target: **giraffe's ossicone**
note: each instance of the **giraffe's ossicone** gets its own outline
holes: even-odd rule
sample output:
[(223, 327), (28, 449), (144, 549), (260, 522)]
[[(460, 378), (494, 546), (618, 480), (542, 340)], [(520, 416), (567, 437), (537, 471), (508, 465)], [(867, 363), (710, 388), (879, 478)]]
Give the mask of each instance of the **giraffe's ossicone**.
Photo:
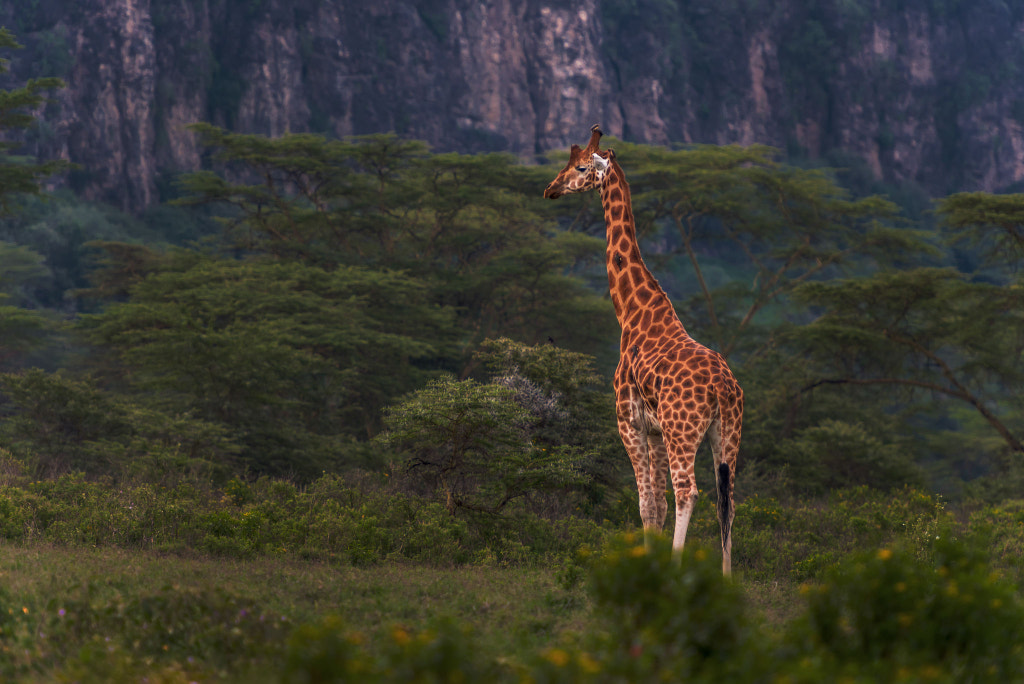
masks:
[(669, 477), (675, 494), (676, 510), (673, 549), (681, 551), (698, 493), (694, 473), (695, 454), (702, 440), (708, 437), (714, 460), (723, 556), (723, 573), (731, 573), (732, 524), (734, 517), (734, 484), (742, 425), (743, 393), (723, 356), (690, 338), (665, 292), (643, 262), (636, 235), (629, 186), (612, 149), (600, 150), (601, 129), (595, 124), (587, 148), (572, 146), (568, 163), (543, 193), (548, 198), (599, 189), (606, 223), (606, 263), (611, 299), (621, 328), (620, 359), (614, 378), (618, 429), (633, 466), (639, 491), (640, 511), (645, 531), (662, 530), (667, 513), (666, 484)]

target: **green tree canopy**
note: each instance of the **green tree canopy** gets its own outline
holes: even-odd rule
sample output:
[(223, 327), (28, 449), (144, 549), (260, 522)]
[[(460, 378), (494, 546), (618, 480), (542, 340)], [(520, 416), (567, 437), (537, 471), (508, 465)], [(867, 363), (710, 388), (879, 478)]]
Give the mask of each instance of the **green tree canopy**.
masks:
[(443, 364), (463, 376), (473, 369), (472, 351), (485, 339), (506, 335), (533, 345), (553, 337), (561, 346), (592, 352), (601, 349), (614, 328), (614, 317), (603, 316), (609, 305), (573, 274), (575, 268), (602, 253), (602, 242), (580, 233), (559, 231), (537, 189), (539, 171), (522, 166), (510, 155), (430, 154), (422, 143), (401, 140), (390, 134), (331, 141), (313, 135), (290, 135), (277, 139), (235, 134), (204, 124), (194, 127), (203, 142), (216, 151), (215, 158), (239, 183), (213, 172), (194, 173), (184, 178), (182, 205), (215, 204), (229, 209), (223, 220), (237, 247), (331, 269), (343, 265), (400, 270), (422, 281), (432, 301), (455, 311), (460, 344)]
[(130, 397), (104, 391), (91, 379), (76, 380), (61, 372), (47, 374), (37, 368), (22, 373), (0, 375), (0, 387), (10, 402), (3, 408), (4, 419), (0, 424), (0, 436), (13, 452), (30, 465), (36, 476), (53, 477), (76, 471), (98, 477), (118, 473), (140, 475), (148, 479), (173, 481), (183, 474), (222, 474), (239, 466), (233, 459), (238, 450), (222, 427), (197, 419), (185, 413), (168, 413), (146, 406)]
[[(66, 162), (59, 160), (38, 163), (11, 154), (21, 145), (16, 141), (0, 142), (0, 214), (10, 211), (12, 197), (18, 194), (39, 194), (41, 181), (67, 166)], [(27, 82), (25, 86), (11, 90), (0, 89), (0, 131), (23, 129), (32, 125), (35, 120), (32, 111), (45, 101), (44, 92), (64, 86), (63, 82), (56, 78), (37, 78)], [(7, 29), (0, 27), (0, 49), (18, 49), (22, 47)], [(0, 58), (0, 73), (7, 73), (8, 60)]]
[[(777, 161), (778, 151), (764, 146), (695, 146), (677, 150), (609, 141), (627, 170), (639, 234), (657, 238), (657, 251), (645, 250), (645, 257), (658, 277), (673, 297), (685, 326), (699, 339), (729, 357), (763, 351), (771, 338), (770, 329), (788, 314), (787, 295), (801, 283), (829, 277), (928, 250), (921, 233), (902, 225), (896, 205), (876, 195), (854, 200), (825, 170), (796, 168)], [(585, 229), (596, 223), (603, 232), (603, 215), (583, 209), (574, 220)]]
[(561, 448), (540, 446), (529, 437), (536, 418), (527, 407), (514, 400), (514, 390), (497, 383), (480, 384), (472, 380), (460, 381), (451, 376), (442, 376), (387, 410), (385, 421), (388, 430), (382, 435), (381, 443), (407, 454), (405, 467), (416, 477), (428, 481), (441, 495), (449, 512), (454, 515), (459, 509), (489, 513), (500, 513), (509, 503), (533, 493), (559, 488), (580, 481), (572, 451)]
[(923, 394), (921, 410), (931, 410), (952, 400), (972, 408), (1002, 440), (1004, 448), (1022, 455), (1024, 431), (1020, 388), (1024, 382), (1024, 334), (1024, 298), (1019, 288), (973, 282), (953, 269), (919, 268), (879, 273), (869, 277), (803, 285), (797, 293), (797, 300), (823, 311), (815, 321), (791, 333), (809, 361), (810, 381), (798, 391), (805, 394), (825, 385), (887, 386), (907, 400)]
[(937, 210), (945, 226), (953, 232), (954, 244), (964, 244), (979, 251), (987, 265), (1009, 269), (1019, 274), (1024, 263), (1024, 194), (1013, 194), (997, 195), (981, 192), (955, 194), (941, 200), (937, 203)]
[(376, 433), (381, 409), (391, 398), (419, 386), (426, 377), (413, 362), (441, 354), (452, 313), (426, 301), (423, 284), (400, 273), (345, 266), (329, 270), (302, 263), (262, 259), (238, 261), (178, 252), (168, 257), (160, 269), (129, 287), (129, 299), (83, 318), (82, 327), (94, 343), (117, 353), (133, 389), (153, 394), (159, 404), (195, 415), (227, 428), (234, 439), (246, 448), (240, 458), (258, 472), (312, 474), (332, 462), (344, 440)]

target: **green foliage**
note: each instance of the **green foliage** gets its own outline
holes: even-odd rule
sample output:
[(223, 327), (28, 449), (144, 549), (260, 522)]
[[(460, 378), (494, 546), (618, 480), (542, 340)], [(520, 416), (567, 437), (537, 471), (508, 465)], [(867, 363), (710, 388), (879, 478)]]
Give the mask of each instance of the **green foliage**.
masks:
[(989, 681), (1002, 681), (1015, 678), (1024, 668), (1024, 651), (1015, 635), (1024, 624), (1024, 609), (1013, 585), (993, 574), (980, 547), (952, 541), (946, 532), (935, 541), (933, 563), (919, 561), (912, 552), (884, 547), (876, 551), (855, 556), (827, 576), (823, 584), (809, 589), (809, 607), (805, 627), (809, 633), (807, 647), (823, 651), (828, 665), (838, 671), (886, 677), (886, 673), (906, 672), (909, 677)]
[(53, 597), (41, 605), (28, 606), (13, 599), (7, 592), (0, 594), (0, 647), (6, 655), (0, 661), (0, 672), (7, 678), (21, 679), (44, 668), (57, 669), (70, 681), (97, 681), (137, 677), (141, 673), (154, 671), (198, 677), (229, 669), (247, 671), (256, 661), (263, 662), (280, 654), (280, 642), (292, 628), (284, 617), (263, 611), (251, 601), (216, 589), (192, 590), (170, 585), (141, 595), (126, 596), (116, 588), (97, 581), (67, 588), (60, 597)]
[(636, 535), (626, 535), (613, 541), (607, 551), (595, 562), (592, 573), (592, 592), (596, 608), (607, 625), (608, 637), (596, 651), (605, 662), (599, 668), (628, 681), (652, 681), (671, 677), (709, 681), (726, 679), (734, 682), (738, 673), (749, 671), (759, 654), (753, 625), (746, 613), (744, 599), (740, 588), (722, 576), (720, 564), (701, 549), (689, 549), (679, 558), (673, 558), (670, 540), (661, 536), (646, 545)]
[[(88, 307), (76, 298), (77, 292), (90, 284), (90, 271), (95, 268), (96, 242), (125, 241), (139, 247), (144, 243), (156, 246), (165, 241), (172, 242), (180, 236), (175, 229), (160, 222), (158, 215), (169, 211), (149, 211), (143, 220), (130, 216), (111, 207), (83, 201), (64, 191), (43, 196), (21, 198), (18, 212), (0, 218), (0, 238), (36, 252), (45, 262), (46, 272), (36, 277), (22, 289), (28, 304), (69, 312)], [(187, 230), (188, 224), (180, 214), (176, 217), (177, 231)]]
[[(791, 332), (805, 356), (820, 362), (819, 378), (800, 389), (803, 393), (823, 384), (873, 385), (946, 396), (971, 405), (1013, 451), (1023, 453), (1019, 427), (1012, 414), (1000, 409), (999, 404), (1017, 405), (1020, 393), (1000, 389), (1019, 386), (1022, 369), (1019, 365), (1021, 339), (1021, 303), (1019, 290), (970, 281), (952, 269), (918, 269), (878, 273), (870, 277), (802, 285), (797, 300), (824, 310), (815, 322)], [(994, 328), (990, 322), (998, 320), (1001, 324)]]
[(177, 483), (169, 486), (125, 482), (117, 486), (87, 482), (80, 473), (51, 480), (26, 481), (9, 455), (3, 463), (5, 484), (0, 489), (0, 534), (9, 541), (51, 543), (66, 546), (107, 547), (156, 550), (174, 553), (200, 553), (231, 558), (276, 557), (362, 565), (401, 560), (444, 566), (476, 562), (495, 565), (527, 565), (568, 556), (583, 543), (599, 543), (608, 532), (581, 518), (551, 522), (523, 512), (489, 523), (470, 523), (450, 515), (443, 505), (380, 484), (362, 492), (335, 476), (325, 475), (301, 491), (286, 482), (262, 479), (250, 484), (231, 479), (222, 491), (202, 484), (201, 478), (177, 476)]
[[(0, 214), (10, 212), (12, 198), (20, 193), (39, 194), (41, 181), (69, 165), (63, 160), (35, 163), (9, 154), (20, 145), (16, 142), (5, 141), (0, 143)], [(12, 90), (0, 90), (0, 130), (25, 129), (32, 125), (35, 119), (31, 111), (37, 108), (45, 99), (44, 92), (63, 87), (63, 83), (60, 79), (48, 77), (32, 79), (25, 86)], [(0, 48), (17, 49), (22, 47), (7, 29), (0, 27)], [(6, 73), (8, 60), (0, 58), (0, 74)]]
[(46, 280), (50, 273), (41, 256), (29, 248), (0, 241), (0, 341), (0, 370), (10, 371), (45, 356), (47, 343), (52, 342), (58, 326), (50, 312), (36, 308), (35, 285)]
[(885, 491), (912, 485), (920, 486), (923, 482), (923, 476), (903, 445), (896, 443), (885, 443), (863, 425), (833, 420), (827, 420), (817, 425), (804, 429), (779, 446), (780, 457), (789, 464), (787, 475), (801, 491), (820, 494), (845, 487), (864, 485)]
[(1008, 499), (998, 504), (985, 506), (972, 512), (969, 519), (969, 525), (971, 529), (979, 530), (986, 534), (991, 554), (996, 563), (1012, 572), (1019, 583), (1024, 577), (1024, 502), (1019, 499)]
[(14, 452), (20, 455), (39, 476), (52, 477), (76, 470), (99, 476), (117, 471), (145, 477), (151, 481), (174, 481), (181, 476), (212, 475), (228, 464), (237, 449), (221, 428), (186, 414), (169, 413), (146, 407), (102, 391), (91, 381), (70, 379), (62, 373), (48, 374), (36, 368), (23, 373), (0, 375), (0, 386), (13, 407), (0, 427), (0, 433)]
[[(446, 375), (387, 410), (382, 443), (409, 455), (406, 467), (415, 477), (427, 479), (439, 492), (448, 511), (453, 514), (461, 508), (479, 512), (498, 513), (511, 502), (534, 492), (563, 488), (579, 480), (572, 448), (560, 446), (544, 447), (534, 443), (529, 432), (534, 419), (528, 409), (513, 399), (513, 390), (499, 384), (480, 384), (472, 380), (460, 381)], [(555, 409), (550, 405), (537, 410)]]
[[(640, 534), (594, 535), (593, 527), (573, 529), (559, 556), (526, 543), (530, 535), (551, 534), (558, 525), (537, 519), (533, 533), (510, 518), (501, 527), (520, 527), (521, 562), (537, 562), (551, 574), (552, 560), (578, 548), (577, 562), (559, 569), (564, 587), (536, 600), (547, 612), (532, 617), (516, 606), (514, 633), (505, 625), (496, 647), (465, 627), (506, 618), (487, 599), (454, 604), (451, 583), (476, 574), (472, 567), (435, 575), (407, 564), (492, 563), (480, 543), (494, 551), (502, 546), (497, 538), (484, 540), (442, 508), (386, 489), (371, 491), (328, 475), (304, 489), (276, 480), (234, 481), (222, 491), (181, 484), (172, 490), (144, 485), (95, 485), (75, 476), (0, 489), (0, 529), (7, 540), (22, 542), (0, 594), (0, 670), (7, 679), (42, 672), (85, 682), (159, 675), (175, 682), (226, 676), (229, 681), (309, 681), (316, 677), (345, 681), (449, 681), (464, 676), (480, 681), (649, 681), (684, 676), (690, 681), (899, 681), (904, 679), (1012, 681), (1024, 666), (1016, 636), (1024, 619), (1024, 606), (1015, 586), (999, 577), (1000, 558), (1014, 555), (1020, 539), (1020, 507), (981, 510), (972, 520), (999, 533), (968, 545), (956, 540), (978, 528), (940, 522), (935, 500), (910, 491), (888, 500), (866, 488), (800, 509), (765, 500), (744, 501), (737, 512), (736, 557), (748, 559), (734, 579), (723, 578), (717, 556), (700, 548), (701, 527), (716, 539), (713, 505), (697, 510), (692, 543), (676, 558), (666, 537), (644, 544)], [(761, 592), (749, 559), (757, 532), (784, 535), (788, 545), (807, 542), (806, 560), (830, 557), (805, 578), (805, 607), (792, 606), (792, 619), (758, 622), (751, 603)], [(253, 561), (232, 561), (232, 573), (249, 572), (277, 599), (289, 591), (318, 606), (311, 614), (269, 607), (246, 580), (225, 579), (223, 570), (205, 570), (207, 576), (230, 587), (213, 589), (189, 580), (151, 583), (145, 574), (177, 562), (167, 551), (185, 554), (193, 570), (203, 549), (237, 559), (261, 556), (292, 559), (270, 571)], [(32, 563), (32, 576), (42, 574), (33, 548), (62, 544), (61, 558), (110, 544), (127, 550), (109, 558), (118, 570), (90, 579), (78, 572), (53, 575), (58, 591), (24, 592), (23, 563)], [(372, 584), (337, 579), (326, 593), (321, 584), (346, 569), (318, 567), (317, 559), (378, 564)], [(561, 635), (545, 632), (552, 616), (570, 609), (581, 619), (580, 605), (593, 605), (593, 613)], [(766, 582), (795, 588), (793, 581), (767, 557), (760, 558)], [(342, 621), (334, 591), (342, 591), (346, 608), (361, 594), (365, 615), (355, 608)], [(443, 601), (442, 620), (428, 607), (406, 606), (403, 601)], [(411, 587), (403, 586), (413, 569), (424, 576)], [(586, 596), (574, 588), (583, 574), (588, 577)], [(418, 551), (410, 552), (416, 535), (424, 535)], [(541, 631), (527, 640), (521, 629)], [(462, 557), (443, 558), (452, 548)]]
[(424, 144), (385, 134), (333, 141), (312, 135), (290, 135), (274, 140), (259, 136), (231, 134), (204, 124), (194, 128), (220, 161), (234, 165), (251, 184), (230, 182), (208, 171), (183, 177), (184, 205), (208, 204), (231, 209), (223, 220), (238, 247), (328, 268), (351, 264), (377, 269), (399, 269), (423, 282), (430, 302), (453, 309), (460, 346), (441, 357), (447, 367), (465, 370), (475, 347), (484, 339), (507, 335), (533, 344), (552, 336), (565, 346), (594, 350), (602, 345), (602, 334), (612, 329), (598, 315), (608, 307), (570, 271), (600, 253), (601, 242), (582, 235), (557, 230), (535, 188), (541, 181), (537, 170), (523, 167), (506, 155), (428, 154)]
[(329, 271), (313, 266), (260, 260), (240, 262), (182, 254), (179, 263), (132, 286), (130, 299), (82, 320), (93, 341), (119, 353), (122, 363), (135, 371), (135, 389), (160, 392), (173, 411), (188, 411), (225, 429), (244, 449), (240, 459), (259, 473), (296, 473), (306, 478), (330, 465), (342, 437), (373, 434), (381, 407), (390, 398), (415, 386), (423, 375), (407, 361), (437, 354), (448, 313), (425, 304), (419, 283), (400, 274), (348, 266)]
[(585, 496), (579, 503), (586, 513), (593, 513), (604, 508), (615, 491), (625, 483), (633, 483), (631, 468), (623, 454), (614, 419), (614, 398), (607, 388), (607, 382), (595, 370), (595, 358), (550, 344), (530, 346), (503, 338), (495, 340), (485, 340), (475, 357), (487, 369), (494, 381), (514, 390), (516, 401), (533, 415), (536, 421), (531, 428), (531, 441), (548, 449), (568, 446), (581, 452), (576, 465), (588, 481), (582, 484)]
[(956, 244), (967, 245), (980, 252), (989, 264), (1009, 269), (1012, 273), (1017, 271), (1017, 266), (1024, 261), (1024, 195), (1016, 194), (995, 195), (987, 193), (977, 192), (953, 194), (939, 201), (937, 208), (945, 226), (951, 229)]
[(319, 624), (305, 625), (297, 629), (289, 639), (282, 682), (293, 683), (338, 681), (379, 682), (457, 682), (484, 681), (485, 672), (475, 651), (472, 637), (450, 621), (439, 621), (435, 627), (412, 633), (399, 626), (394, 626), (384, 640), (380, 655), (375, 658), (364, 651), (365, 635), (345, 629), (341, 620), (335, 616), (328, 616)]

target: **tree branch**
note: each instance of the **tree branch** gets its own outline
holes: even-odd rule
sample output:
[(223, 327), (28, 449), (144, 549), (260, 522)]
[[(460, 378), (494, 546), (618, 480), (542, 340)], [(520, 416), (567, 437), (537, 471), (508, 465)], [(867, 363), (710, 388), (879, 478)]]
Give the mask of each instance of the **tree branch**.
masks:
[(965, 401), (974, 407), (1003, 438), (1013, 451), (1024, 454), (1024, 446), (1002, 422), (976, 397), (958, 383), (954, 389), (934, 383), (906, 378), (834, 378), (818, 380), (802, 388), (790, 398), (793, 399), (818, 387), (824, 385), (850, 384), (855, 385), (899, 385), (924, 389)]

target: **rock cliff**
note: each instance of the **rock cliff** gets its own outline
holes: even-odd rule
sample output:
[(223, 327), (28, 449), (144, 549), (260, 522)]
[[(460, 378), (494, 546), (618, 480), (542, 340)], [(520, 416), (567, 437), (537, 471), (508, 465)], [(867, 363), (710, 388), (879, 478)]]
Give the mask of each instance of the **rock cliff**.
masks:
[(59, 75), (69, 84), (44, 111), (30, 143), (32, 153), (69, 159), (80, 166), (65, 181), (86, 196), (136, 211), (161, 199), (173, 174), (201, 166), (203, 153), (184, 125), (204, 119), (237, 131), (274, 135), (307, 130), (337, 136), (387, 131), (428, 141), (437, 150), (508, 150), (526, 158), (578, 141), (591, 124), (599, 121), (608, 133), (637, 143), (765, 143), (804, 157), (862, 158), (878, 179), (914, 182), (935, 195), (963, 189), (1002, 190), (1024, 181), (1024, 12), (1009, 3), (859, 0), (750, 2), (639, 0), (630, 3), (594, 0), (485, 0), (39, 0), (0, 7), (0, 20), (27, 48), (11, 55), (12, 70), (0, 84), (10, 89), (32, 76)]

